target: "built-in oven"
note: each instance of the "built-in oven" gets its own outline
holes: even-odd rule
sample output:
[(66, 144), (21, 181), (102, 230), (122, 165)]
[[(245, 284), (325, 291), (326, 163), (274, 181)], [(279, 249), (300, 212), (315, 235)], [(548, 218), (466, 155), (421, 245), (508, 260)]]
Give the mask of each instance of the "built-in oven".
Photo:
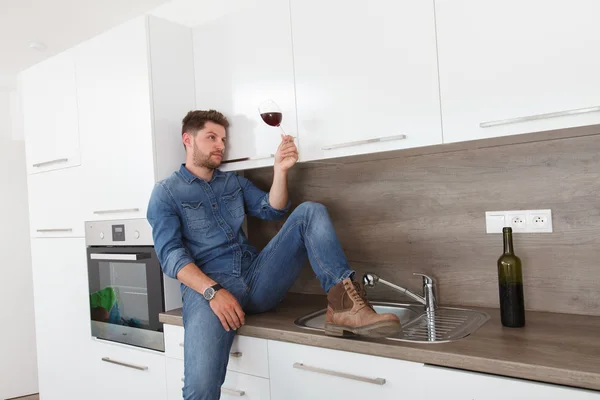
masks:
[(146, 219), (99, 221), (86, 222), (85, 233), (86, 237), (89, 291), (89, 301), (92, 337), (160, 351), (164, 351), (164, 341), (163, 326), (159, 319), (159, 314), (170, 308), (175, 308), (177, 304), (166, 308), (165, 283), (169, 284), (172, 289), (174, 283), (164, 276), (153, 245), (151, 228)]

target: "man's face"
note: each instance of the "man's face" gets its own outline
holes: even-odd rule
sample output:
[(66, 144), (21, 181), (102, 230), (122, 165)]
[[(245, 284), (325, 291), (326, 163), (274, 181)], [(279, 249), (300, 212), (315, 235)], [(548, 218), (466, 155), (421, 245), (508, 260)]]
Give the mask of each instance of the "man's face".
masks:
[(209, 121), (205, 123), (204, 128), (197, 133), (195, 137), (190, 134), (190, 139), (192, 147), (193, 164), (198, 167), (204, 167), (210, 169), (214, 169), (219, 167), (223, 158), (226, 139), (226, 131), (224, 127)]

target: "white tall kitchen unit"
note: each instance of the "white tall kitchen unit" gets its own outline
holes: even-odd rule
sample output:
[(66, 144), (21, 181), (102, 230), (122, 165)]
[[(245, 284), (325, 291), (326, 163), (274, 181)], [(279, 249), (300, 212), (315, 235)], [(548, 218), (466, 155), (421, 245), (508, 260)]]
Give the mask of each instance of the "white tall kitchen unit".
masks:
[[(35, 312), (40, 394), (43, 400), (93, 399), (122, 398), (132, 383), (142, 381), (150, 398), (163, 399), (166, 387), (163, 379), (154, 379), (165, 375), (162, 355), (91, 340), (84, 220), (145, 218), (148, 202), (154, 183), (172, 173), (184, 160), (184, 150), (181, 144), (181, 119), (195, 105), (192, 36), (191, 29), (153, 17), (143, 16), (127, 22), (24, 71), (20, 76), (26, 143)], [(109, 357), (134, 364), (158, 359), (159, 369), (153, 368), (144, 375), (121, 371), (122, 366), (103, 362), (102, 357)]]
[(27, 175), (25, 165), (25, 143), (21, 140), (14, 140), (18, 132), (11, 132), (10, 124), (17, 127), (20, 116), (17, 112), (11, 113), (10, 98), (14, 92), (0, 89), (0, 181), (3, 189), (0, 198), (0, 272), (3, 284), (0, 293), (0, 302), (3, 306), (3, 328), (0, 332), (0, 399), (11, 398), (36, 393), (38, 388), (35, 330), (30, 247), (27, 206)]

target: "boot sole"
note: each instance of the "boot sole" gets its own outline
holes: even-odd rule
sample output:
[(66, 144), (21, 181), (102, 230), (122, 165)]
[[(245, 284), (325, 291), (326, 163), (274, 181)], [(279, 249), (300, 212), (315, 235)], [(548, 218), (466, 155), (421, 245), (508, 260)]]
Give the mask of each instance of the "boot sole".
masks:
[(341, 337), (363, 336), (377, 338), (391, 336), (401, 330), (401, 326), (399, 322), (391, 321), (386, 321), (355, 328), (341, 325), (330, 324), (326, 323), (325, 326), (325, 332), (327, 335)]

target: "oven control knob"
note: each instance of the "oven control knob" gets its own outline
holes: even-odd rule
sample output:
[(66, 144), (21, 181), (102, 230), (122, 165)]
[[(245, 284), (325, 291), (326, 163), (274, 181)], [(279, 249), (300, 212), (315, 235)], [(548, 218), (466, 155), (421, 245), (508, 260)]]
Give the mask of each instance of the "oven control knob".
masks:
[(134, 237), (137, 239), (141, 238), (140, 237), (140, 235), (139, 231), (135, 231), (134, 233)]
[(99, 235), (100, 239), (104, 239), (104, 233), (102, 232), (101, 231)]

